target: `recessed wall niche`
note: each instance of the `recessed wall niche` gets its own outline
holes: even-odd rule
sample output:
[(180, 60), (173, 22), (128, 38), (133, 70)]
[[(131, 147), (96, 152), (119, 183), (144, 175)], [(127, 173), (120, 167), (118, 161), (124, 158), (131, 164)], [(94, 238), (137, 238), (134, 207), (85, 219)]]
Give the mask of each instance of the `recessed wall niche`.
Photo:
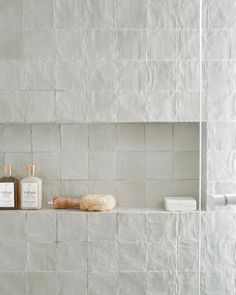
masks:
[(87, 193), (110, 193), (116, 196), (119, 206), (137, 208), (143, 207), (161, 209), (163, 208), (163, 197), (168, 196), (193, 196), (198, 200), (199, 158), (199, 123), (139, 123), (107, 124), (32, 124), (0, 125), (0, 139), (1, 145), (0, 160), (1, 172), (3, 164), (11, 164), (14, 169), (14, 174), (20, 178), (26, 176), (26, 165), (33, 162), (38, 168), (38, 175), (43, 178), (44, 208), (47, 204), (55, 194), (71, 197), (79, 197)]

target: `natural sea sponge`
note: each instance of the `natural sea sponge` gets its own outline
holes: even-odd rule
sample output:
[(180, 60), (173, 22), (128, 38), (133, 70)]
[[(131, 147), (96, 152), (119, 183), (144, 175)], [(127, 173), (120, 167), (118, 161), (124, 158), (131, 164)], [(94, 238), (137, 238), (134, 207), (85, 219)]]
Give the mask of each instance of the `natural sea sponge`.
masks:
[(114, 209), (116, 206), (116, 199), (111, 195), (104, 195), (106, 196), (100, 195), (90, 195), (92, 194), (84, 196), (80, 200), (80, 210), (87, 211), (108, 211)]

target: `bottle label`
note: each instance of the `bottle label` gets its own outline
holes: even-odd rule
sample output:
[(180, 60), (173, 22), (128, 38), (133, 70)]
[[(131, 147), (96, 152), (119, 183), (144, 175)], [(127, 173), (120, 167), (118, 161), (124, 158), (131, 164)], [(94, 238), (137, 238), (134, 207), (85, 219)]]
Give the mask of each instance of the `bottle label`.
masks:
[(6, 207), (13, 208), (15, 207), (14, 194), (14, 183), (0, 183), (0, 207)]
[(23, 183), (22, 186), (22, 207), (25, 208), (37, 208), (38, 206), (38, 184), (36, 183)]

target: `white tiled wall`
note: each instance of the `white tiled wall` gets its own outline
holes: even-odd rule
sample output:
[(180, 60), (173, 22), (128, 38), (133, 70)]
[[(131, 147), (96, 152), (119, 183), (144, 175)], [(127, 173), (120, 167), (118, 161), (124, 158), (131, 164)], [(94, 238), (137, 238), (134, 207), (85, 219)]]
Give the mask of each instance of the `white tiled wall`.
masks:
[[(119, 205), (127, 207), (152, 207), (161, 208), (163, 196), (172, 195), (198, 195), (198, 127), (193, 124), (144, 124), (140, 122), (192, 122), (199, 120), (199, 47), (199, 1), (125, 0), (53, 0), (0, 0), (0, 122), (26, 123), (30, 125), (4, 125), (0, 127), (0, 169), (5, 164), (12, 164), (17, 177), (24, 177), (27, 163), (35, 162), (40, 168), (39, 174), (44, 180), (44, 206), (54, 193), (73, 197), (91, 192), (112, 193), (117, 197)], [(125, 295), (132, 281), (132, 289), (136, 294), (154, 293), (158, 290), (167, 294), (197, 294), (196, 238), (197, 232), (191, 217), (181, 216), (175, 233), (176, 217), (174, 213), (168, 220), (160, 216), (148, 215), (148, 251), (143, 240), (145, 223), (136, 223), (140, 226), (127, 233), (126, 224), (132, 225), (132, 217), (119, 215), (118, 254), (114, 254), (116, 234), (112, 218), (103, 222), (88, 216), (88, 220), (72, 218), (77, 230), (81, 224), (88, 222), (89, 253), (102, 255), (107, 252), (110, 260), (100, 261), (91, 256), (88, 265), (83, 261), (84, 253), (85, 230), (81, 227), (77, 236), (62, 230), (68, 220), (60, 221), (56, 230), (56, 217), (39, 219), (46, 235), (32, 236), (38, 219), (28, 214), (28, 227), (25, 231), (25, 214), (20, 214), (10, 231), (1, 230), (1, 266), (0, 283), (1, 293), (39, 294), (41, 285), (50, 294), (67, 294), (69, 285), (72, 295), (79, 291), (93, 295), (96, 289), (103, 294), (119, 293)], [(205, 164), (204, 183), (206, 194), (234, 192), (236, 188), (235, 147), (235, 40), (236, 14), (234, 1), (203, 0), (204, 10), (204, 113), (207, 122), (203, 160)], [(235, 294), (235, 215), (224, 213), (218, 215), (207, 213), (203, 224), (202, 294)], [(86, 122), (139, 122), (138, 125), (77, 125)], [(104, 229), (107, 223), (114, 229), (105, 236), (96, 228), (100, 221)], [(62, 245), (55, 250), (56, 232)], [(144, 258), (145, 252), (150, 258), (147, 272)], [(79, 252), (81, 256), (81, 264), (73, 259)], [(117, 275), (112, 272), (116, 266), (119, 270)], [(173, 245), (178, 240), (178, 251)], [(48, 123), (48, 125), (37, 125), (33, 123)], [(175, 262), (179, 271), (173, 270)], [(4, 215), (4, 223), (10, 224)], [(72, 245), (64, 242), (77, 241)], [(62, 257), (71, 253), (67, 260)], [(164, 227), (164, 232), (155, 231)], [(58, 262), (54, 255), (58, 251)], [(90, 274), (85, 275), (86, 266)], [(17, 247), (11, 245), (18, 242)]]
[[(76, 211), (53, 210), (5, 212), (0, 213), (0, 282), (0, 293), (4, 295), (13, 294), (21, 295), (32, 294), (69, 295), (82, 294), (127, 295), (134, 291), (139, 295), (146, 295), (159, 293), (175, 295), (199, 295), (198, 270), (199, 212), (186, 213), (176, 213), (160, 212), (141, 209), (137, 211), (133, 210), (121, 210), (103, 213), (88, 213)], [(201, 294), (235, 294), (235, 243), (236, 239), (235, 226), (235, 212), (201, 212), (202, 225), (201, 240)]]
[(0, 126), (1, 150), (0, 165), (9, 164), (13, 165), (15, 175), (20, 178), (24, 177), (26, 173), (26, 165), (33, 162), (38, 166), (38, 175), (44, 179), (44, 205), (52, 198), (53, 194), (60, 194), (70, 197), (78, 197), (89, 192), (96, 193), (110, 193), (116, 195), (119, 206), (130, 207), (153, 207), (161, 209), (163, 205), (163, 197), (171, 195), (175, 196), (190, 195), (198, 198), (198, 165), (199, 159), (198, 132), (198, 124), (194, 123), (151, 123), (147, 124), (139, 123), (129, 123), (127, 124), (64, 124), (4, 125)]
[(198, 52), (199, 36), (199, 0), (188, 1), (124, 0), (69, 0), (1, 0), (0, 5), (0, 106), (0, 122), (28, 122), (32, 123), (45, 122), (114, 122), (199, 121), (199, 83), (197, 74), (199, 70)]
[(206, 161), (204, 184), (206, 192), (206, 196), (219, 193), (235, 193), (236, 186), (235, 151), (235, 121), (236, 117), (235, 92), (235, 31), (236, 22), (235, 13), (235, 2), (231, 0), (220, 2), (215, 0), (203, 1), (205, 7), (204, 12), (204, 28), (203, 32), (204, 38), (203, 48), (204, 50), (203, 62), (204, 66), (204, 103), (203, 108), (207, 124), (204, 129), (206, 141), (204, 150), (205, 150), (204, 160)]
[[(101, 213), (88, 213), (76, 211), (52, 210), (43, 210), (36, 212), (3, 212), (0, 216), (0, 271), (0, 282), (0, 293), (4, 295), (11, 294), (25, 295), (30, 294), (71, 295), (80, 294), (127, 295), (133, 292), (139, 295), (155, 294), (159, 292), (172, 295), (197, 294), (198, 289), (198, 266), (197, 262), (198, 254), (198, 220), (197, 213), (172, 213), (141, 210), (137, 212), (130, 210), (123, 210)], [(14, 224), (15, 231), (11, 231)]]

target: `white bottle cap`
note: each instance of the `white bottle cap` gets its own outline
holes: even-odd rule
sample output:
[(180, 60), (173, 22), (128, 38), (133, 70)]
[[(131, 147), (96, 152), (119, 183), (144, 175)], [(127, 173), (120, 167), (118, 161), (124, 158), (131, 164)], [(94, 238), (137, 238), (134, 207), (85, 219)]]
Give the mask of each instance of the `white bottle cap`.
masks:
[(36, 166), (31, 164), (32, 165), (27, 165), (27, 170), (28, 176), (34, 176), (35, 174)]
[(4, 175), (8, 177), (12, 175), (12, 166), (8, 165), (9, 166), (4, 166)]

